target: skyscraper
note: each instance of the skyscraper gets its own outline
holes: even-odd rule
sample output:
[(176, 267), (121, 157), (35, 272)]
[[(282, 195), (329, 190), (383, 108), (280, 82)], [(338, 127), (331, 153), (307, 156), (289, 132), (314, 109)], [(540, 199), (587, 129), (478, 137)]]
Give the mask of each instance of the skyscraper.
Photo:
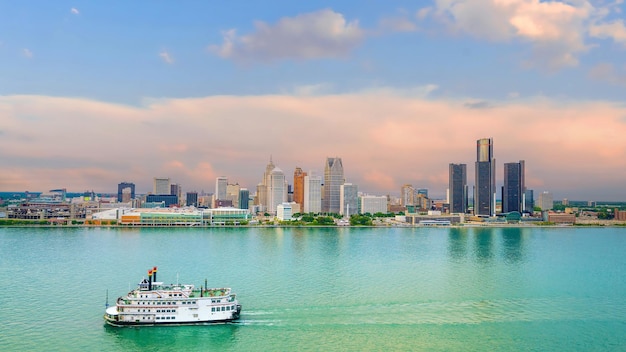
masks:
[(223, 176), (218, 176), (216, 179), (215, 195), (215, 199), (218, 200), (226, 200), (227, 198), (227, 191), (228, 181), (227, 177)]
[(322, 208), (321, 205), (321, 193), (322, 195), (321, 187), (322, 179), (321, 177), (310, 171), (304, 179), (304, 200), (303, 213), (320, 213)]
[[(135, 184), (133, 183), (127, 182), (123, 182), (118, 184), (118, 192), (117, 194), (118, 202), (127, 202), (135, 198)], [(129, 194), (129, 198), (131, 198), (127, 200), (123, 198), (125, 194)], [(131, 192), (126, 192), (128, 190)]]
[(340, 186), (340, 196), (341, 208), (340, 215), (347, 216), (353, 215), (358, 213), (358, 186), (351, 183), (345, 183)]
[(186, 195), (186, 204), (187, 206), (191, 206), (198, 207), (198, 193), (194, 191), (190, 192), (187, 192)]
[(276, 167), (270, 172), (269, 184), (267, 188), (267, 207), (266, 211), (271, 214), (276, 214), (277, 206), (281, 204), (287, 200), (287, 186), (285, 176), (283, 171), (280, 168)]
[(239, 201), (238, 205), (240, 209), (249, 209), (249, 196), (250, 198), (249, 190), (245, 188), (240, 188), (239, 191)]
[(260, 206), (260, 211), (267, 211), (268, 195), (268, 190), (270, 181), (270, 177), (272, 170), (274, 170), (275, 166), (273, 162), (271, 155), (270, 160), (266, 167), (263, 177), (263, 180), (257, 185), (257, 189), (256, 204)]
[(455, 164), (451, 163), (449, 166), (449, 201), (450, 213), (465, 213), (467, 210), (468, 192), (466, 168), (466, 164)]
[(524, 201), (525, 193), (525, 164), (522, 159), (519, 163), (504, 163), (504, 182), (502, 198), (502, 212), (505, 213), (516, 211), (522, 213), (525, 207)]
[(169, 195), (171, 190), (170, 187), (170, 178), (155, 177), (154, 180), (153, 189), (153, 193), (156, 195)]
[(340, 187), (344, 182), (344, 172), (341, 158), (337, 157), (333, 158), (327, 158), (324, 173), (324, 192), (322, 204), (322, 212), (331, 213), (339, 213), (341, 209), (340, 196)]
[(484, 138), (477, 140), (477, 160), (475, 166), (475, 183), (474, 206), (474, 214), (478, 215), (495, 216), (495, 167), (496, 163), (493, 157), (493, 138)]
[(300, 209), (303, 210), (304, 200), (304, 177), (308, 174), (299, 167), (296, 167), (294, 172), (293, 191), (293, 201), (300, 205)]

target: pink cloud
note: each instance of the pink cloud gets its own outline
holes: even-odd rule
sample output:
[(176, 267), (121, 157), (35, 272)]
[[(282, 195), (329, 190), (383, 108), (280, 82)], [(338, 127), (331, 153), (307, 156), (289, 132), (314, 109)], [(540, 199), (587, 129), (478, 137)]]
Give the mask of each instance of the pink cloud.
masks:
[(148, 101), (140, 108), (79, 99), (32, 96), (0, 96), (0, 158), (3, 162), (0, 191), (35, 190), (63, 187), (76, 190), (114, 191), (120, 180), (135, 182), (144, 192), (151, 189), (152, 176), (167, 176), (187, 190), (213, 190), (215, 176), (222, 175), (252, 190), (260, 180), (270, 155), (290, 179), (296, 166), (322, 173), (326, 156), (342, 156), (347, 181), (357, 184), (362, 191), (374, 194), (398, 194), (400, 185), (407, 183), (430, 189), (430, 194), (443, 196), (447, 187), (447, 169), (450, 162), (468, 164), (468, 182), (472, 185), (476, 138), (493, 137), (500, 183), (503, 163), (526, 159), (528, 187), (539, 187), (573, 199), (601, 194), (626, 200), (622, 180), (626, 167), (626, 109), (618, 103), (599, 101), (566, 101), (544, 98), (506, 100), (468, 105), (466, 99), (430, 99), (416, 94), (398, 92), (363, 92), (339, 95), (296, 96), (290, 95), (243, 96), (217, 96), (189, 99), (164, 99)]

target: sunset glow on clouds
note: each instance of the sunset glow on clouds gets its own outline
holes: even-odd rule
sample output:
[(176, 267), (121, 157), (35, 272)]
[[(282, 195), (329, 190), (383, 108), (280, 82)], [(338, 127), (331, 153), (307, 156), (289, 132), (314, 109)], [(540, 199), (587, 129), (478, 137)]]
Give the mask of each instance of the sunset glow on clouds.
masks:
[[(0, 191), (43, 191), (63, 187), (73, 191), (114, 192), (119, 181), (135, 182), (140, 193), (150, 191), (153, 176), (167, 176), (187, 190), (213, 192), (216, 176), (224, 176), (254, 191), (270, 158), (291, 178), (295, 166), (322, 173), (326, 156), (342, 157), (347, 182), (356, 183), (364, 193), (397, 195), (403, 183), (428, 188), (432, 195), (443, 197), (447, 188), (449, 163), (468, 163), (468, 181), (472, 186), (476, 139), (493, 136), (498, 185), (502, 183), (502, 163), (526, 160), (528, 188), (552, 191), (557, 199), (626, 200), (626, 104), (625, 32), (622, 2), (509, 0), (435, 1), (419, 7), (408, 1), (390, 6), (379, 4), (357, 7), (324, 2), (315, 5), (278, 2), (271, 7), (250, 6), (249, 11), (236, 17), (226, 5), (222, 10), (190, 2), (185, 11), (163, 4), (140, 5), (117, 2), (79, 6), (42, 2), (42, 9), (15, 8), (15, 17), (0, 12), (0, 78)], [(33, 10), (41, 21), (32, 29), (23, 28)]]

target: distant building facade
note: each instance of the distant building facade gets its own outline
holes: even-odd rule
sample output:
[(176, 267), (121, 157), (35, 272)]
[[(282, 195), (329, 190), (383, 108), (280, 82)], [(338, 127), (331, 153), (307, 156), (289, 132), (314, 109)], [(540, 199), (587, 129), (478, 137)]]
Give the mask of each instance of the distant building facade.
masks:
[(239, 200), (238, 205), (239, 209), (249, 209), (249, 204), (250, 194), (248, 189), (244, 188), (240, 188), (239, 193)]
[(541, 193), (538, 195), (537, 206), (541, 208), (542, 211), (550, 210), (553, 209), (554, 204), (553, 201), (553, 197), (552, 193), (545, 191)]
[(495, 199), (496, 187), (495, 176), (496, 162), (493, 153), (493, 138), (484, 138), (477, 140), (477, 160), (475, 164), (475, 183), (474, 206), (474, 215), (495, 216)]
[(158, 195), (170, 195), (171, 189), (171, 185), (170, 178), (156, 177), (153, 180), (153, 194)]
[(361, 203), (361, 207), (360, 212), (363, 214), (367, 213), (374, 214), (379, 212), (382, 213), (387, 213), (387, 208), (388, 200), (387, 196), (371, 196), (368, 195), (360, 197)]
[[(135, 184), (130, 182), (122, 182), (118, 184), (117, 201), (120, 202), (128, 202), (133, 199), (135, 199)], [(125, 195), (127, 199), (125, 199)]]
[(522, 160), (517, 163), (504, 163), (504, 183), (502, 195), (502, 212), (505, 213), (516, 211), (522, 213), (525, 209), (524, 195), (525, 189), (525, 162)]
[(322, 199), (321, 201), (322, 193), (322, 180), (321, 176), (316, 175), (312, 172), (310, 172), (305, 176), (304, 185), (304, 204), (302, 212), (305, 213), (320, 213), (322, 210)]
[(326, 161), (324, 175), (324, 191), (322, 203), (322, 211), (328, 213), (338, 213), (341, 211), (340, 196), (340, 186), (345, 182), (344, 175), (344, 171), (341, 158), (337, 157), (333, 158), (328, 157)]
[(296, 167), (294, 172), (293, 189), (293, 201), (299, 204), (301, 209), (303, 209), (304, 201), (304, 179), (307, 173), (303, 171), (300, 167)]
[(449, 192), (448, 197), (450, 213), (466, 213), (468, 201), (468, 192), (466, 164), (455, 164), (451, 163), (449, 166)]
[(358, 186), (351, 183), (345, 183), (340, 186), (340, 200), (341, 206), (340, 215), (347, 216), (353, 215), (358, 213)]
[(196, 192), (187, 192), (186, 195), (186, 205), (189, 206), (199, 207), (198, 198), (198, 193)]

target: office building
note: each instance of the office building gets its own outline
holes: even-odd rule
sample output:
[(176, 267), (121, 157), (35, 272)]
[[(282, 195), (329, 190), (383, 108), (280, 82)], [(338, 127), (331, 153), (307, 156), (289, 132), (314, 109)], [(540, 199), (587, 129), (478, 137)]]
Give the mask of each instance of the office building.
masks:
[(466, 213), (468, 202), (468, 188), (467, 181), (466, 164), (455, 164), (451, 163), (449, 166), (449, 179), (448, 198), (450, 213)]
[(340, 215), (347, 217), (354, 214), (357, 214), (359, 210), (358, 207), (358, 186), (351, 183), (345, 183), (340, 186), (340, 198), (341, 208)]
[(365, 196), (361, 196), (360, 199), (361, 207), (360, 212), (363, 214), (369, 213), (370, 214), (382, 213), (385, 214), (387, 213), (387, 206), (388, 200), (387, 196), (371, 196), (367, 195)]
[(496, 198), (495, 175), (496, 162), (493, 156), (493, 138), (484, 138), (477, 140), (477, 160), (475, 164), (475, 183), (474, 206), (474, 215), (495, 216), (495, 202)]
[(322, 203), (321, 198), (322, 192), (321, 188), (322, 180), (321, 176), (316, 175), (313, 172), (309, 172), (304, 179), (304, 204), (302, 210), (303, 213), (314, 213), (316, 214), (322, 212)]
[(227, 198), (227, 191), (228, 181), (227, 177), (223, 176), (220, 176), (216, 178), (216, 183), (214, 196), (216, 200), (226, 200)]
[(547, 191), (543, 191), (545, 192), (540, 193), (538, 197), (537, 206), (539, 206), (543, 212), (544, 211), (551, 210), (553, 207), (553, 194)]
[(534, 191), (532, 190), (525, 190), (524, 194), (525, 194), (524, 198), (525, 208), (524, 206), (525, 212), (532, 213), (534, 209), (535, 204), (534, 201)]
[(198, 198), (198, 193), (196, 192), (187, 192), (186, 195), (186, 205), (189, 206), (199, 207)]
[(237, 183), (233, 184), (227, 184), (226, 191), (226, 200), (230, 200), (232, 203), (233, 207), (242, 209), (239, 206), (239, 199), (240, 185)]
[(158, 195), (170, 195), (171, 189), (171, 187), (170, 178), (155, 177), (153, 181), (153, 194)]
[(276, 214), (277, 206), (287, 201), (287, 185), (285, 176), (283, 171), (280, 168), (276, 167), (270, 172), (270, 175), (267, 190), (267, 200), (266, 211), (271, 214)]
[(524, 212), (525, 208), (525, 204), (524, 200), (525, 194), (525, 162), (522, 160), (517, 163), (504, 163), (504, 183), (502, 195), (502, 212), (505, 213), (516, 211), (520, 213)]
[(240, 188), (239, 192), (238, 203), (238, 208), (241, 209), (248, 209), (249, 207), (249, 199), (250, 197), (249, 190), (245, 188)]
[(300, 205), (300, 209), (303, 209), (304, 201), (304, 177), (308, 174), (299, 167), (296, 167), (294, 172), (293, 191), (293, 201)]
[(324, 173), (324, 190), (322, 204), (322, 211), (326, 213), (338, 213), (341, 211), (340, 196), (340, 187), (345, 181), (344, 176), (344, 172), (341, 158), (336, 157), (334, 158), (327, 158)]
[(133, 199), (135, 199), (135, 185), (134, 183), (126, 182), (122, 182), (118, 184), (117, 201), (120, 202), (128, 202)]

